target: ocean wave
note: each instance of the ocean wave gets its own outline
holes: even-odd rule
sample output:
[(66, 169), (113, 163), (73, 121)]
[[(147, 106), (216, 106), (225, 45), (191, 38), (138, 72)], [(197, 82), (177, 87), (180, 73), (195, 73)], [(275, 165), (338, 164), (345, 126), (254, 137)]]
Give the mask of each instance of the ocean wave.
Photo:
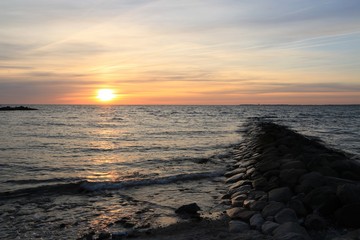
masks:
[(185, 174), (181, 174), (161, 177), (155, 178), (148, 178), (132, 180), (129, 180), (117, 182), (83, 182), (80, 186), (82, 189), (90, 191), (109, 190), (127, 189), (134, 187), (143, 186), (156, 185), (169, 184), (181, 181), (187, 181), (203, 179), (210, 178), (218, 177), (223, 175), (225, 171), (217, 171), (215, 172), (205, 172)]
[(75, 182), (81, 180), (78, 178), (53, 178), (49, 179), (27, 179), (9, 180), (5, 181), (5, 183), (23, 184), (37, 184), (44, 183), (61, 182)]
[(4, 192), (0, 192), (0, 200), (12, 199), (13, 198), (24, 197), (34, 195), (45, 195), (58, 194), (56, 195), (65, 194), (70, 194), (79, 193), (81, 182), (76, 182), (74, 183), (64, 183), (58, 184), (44, 185), (36, 187), (22, 189), (11, 191)]
[(174, 183), (182, 181), (190, 181), (202, 179), (213, 178), (223, 176), (224, 171), (218, 171), (214, 172), (201, 172), (185, 174), (181, 174), (161, 177), (153, 178), (148, 178), (134, 179), (115, 182), (97, 182), (81, 181), (70, 183), (66, 183), (46, 185), (31, 188), (21, 189), (13, 191), (4, 192), (0, 192), (0, 200), (12, 198), (23, 197), (31, 195), (49, 195), (54, 194), (58, 195), (65, 194), (80, 194), (84, 192), (93, 192), (109, 190), (116, 190), (127, 189), (140, 186), (161, 185)]

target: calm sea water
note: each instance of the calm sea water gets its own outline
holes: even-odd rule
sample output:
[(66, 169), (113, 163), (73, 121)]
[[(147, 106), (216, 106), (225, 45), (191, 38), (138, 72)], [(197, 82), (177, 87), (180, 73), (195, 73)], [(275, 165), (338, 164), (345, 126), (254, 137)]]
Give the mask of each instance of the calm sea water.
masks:
[(360, 106), (71, 106), (37, 105), (38, 111), (0, 112), (0, 239), (29, 239), (47, 236), (46, 239), (74, 239), (92, 231), (125, 231), (129, 224), (136, 228), (141, 229), (174, 223), (179, 220), (174, 216), (173, 210), (182, 204), (197, 202), (206, 214), (210, 215), (223, 210), (219, 206), (221, 193), (224, 189), (221, 177), (227, 165), (231, 163), (231, 148), (242, 140), (241, 129), (246, 122), (258, 117), (270, 120), (290, 127), (304, 134), (319, 138), (328, 145), (356, 155), (360, 155)]

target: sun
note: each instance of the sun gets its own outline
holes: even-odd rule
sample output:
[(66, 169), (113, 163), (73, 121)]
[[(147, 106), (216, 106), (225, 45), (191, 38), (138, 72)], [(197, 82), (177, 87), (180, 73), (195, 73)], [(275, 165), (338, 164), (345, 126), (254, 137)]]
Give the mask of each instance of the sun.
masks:
[(109, 101), (113, 100), (116, 96), (114, 93), (114, 91), (110, 89), (102, 89), (98, 90), (97, 98), (102, 101)]

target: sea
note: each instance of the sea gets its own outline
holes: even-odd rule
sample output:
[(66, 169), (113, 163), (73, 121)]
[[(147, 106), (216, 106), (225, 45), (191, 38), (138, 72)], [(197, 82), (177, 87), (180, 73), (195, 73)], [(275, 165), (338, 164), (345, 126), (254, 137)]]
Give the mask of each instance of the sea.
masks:
[(199, 106), (125, 106), (29, 105), (38, 111), (0, 111), (0, 239), (79, 239), (98, 235), (103, 232), (126, 235), (134, 231), (145, 231), (178, 223), (186, 220), (176, 215), (174, 210), (185, 204), (197, 203), (201, 210), (201, 218), (217, 218), (226, 207), (222, 202), (221, 196), (226, 192), (223, 174), (233, 164), (232, 151), (243, 139), (244, 127), (253, 121), (270, 121), (284, 125), (300, 133), (319, 140), (330, 147), (346, 152), (356, 160), (360, 157), (360, 105), (303, 106), (279, 105)]

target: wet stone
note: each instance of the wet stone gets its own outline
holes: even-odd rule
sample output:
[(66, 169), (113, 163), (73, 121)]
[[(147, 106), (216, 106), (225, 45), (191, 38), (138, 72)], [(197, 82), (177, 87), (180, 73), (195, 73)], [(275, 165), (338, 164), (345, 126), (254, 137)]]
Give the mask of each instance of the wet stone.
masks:
[(296, 192), (301, 193), (307, 193), (313, 189), (317, 188), (323, 185), (323, 177), (320, 173), (316, 172), (309, 172), (311, 173), (304, 174), (299, 180), (299, 184), (296, 188)]
[(337, 187), (337, 190), (336, 194), (340, 200), (343, 204), (360, 203), (360, 185), (350, 184), (344, 184)]
[(232, 208), (226, 211), (228, 216), (233, 219), (238, 219), (245, 220), (245, 221), (250, 219), (256, 212), (255, 211), (251, 211), (241, 207), (234, 207), (236, 208)]
[(234, 189), (238, 189), (240, 187), (246, 185), (250, 185), (251, 187), (252, 183), (253, 182), (246, 180), (241, 180), (237, 182), (230, 186), (230, 190)]
[(280, 184), (280, 178), (276, 176), (272, 176), (268, 181), (268, 183), (265, 189), (263, 190), (268, 191), (269, 191), (273, 189), (279, 188)]
[(251, 203), (249, 207), (251, 209), (249, 210), (258, 211), (262, 211), (264, 207), (269, 203), (265, 201), (256, 201), (252, 203)]
[(280, 202), (269, 202), (269, 204), (263, 208), (262, 213), (262, 214), (265, 218), (269, 216), (273, 216), (281, 210), (281, 209), (285, 208), (285, 207), (284, 203)]
[(246, 172), (246, 168), (237, 168), (233, 170), (226, 173), (225, 172), (225, 177), (229, 177), (239, 174), (244, 173)]
[(261, 214), (259, 213), (257, 213), (253, 215), (249, 220), (250, 226), (255, 229), (260, 230), (262, 225), (265, 221)]
[(256, 160), (252, 159), (250, 160), (244, 160), (240, 161), (236, 164), (235, 165), (242, 168), (246, 168), (251, 166), (255, 164), (256, 162)]
[(231, 218), (236, 218), (236, 217), (239, 212), (244, 210), (244, 208), (240, 207), (235, 207), (230, 209), (229, 209), (226, 211), (227, 215)]
[(288, 206), (290, 208), (294, 210), (297, 216), (305, 216), (309, 213), (308, 212), (303, 204), (301, 200), (297, 199), (293, 199), (289, 201)]
[(265, 197), (267, 198), (267, 193), (265, 191), (259, 190), (253, 190), (249, 192), (248, 197), (250, 199), (258, 200)]
[(309, 214), (306, 218), (304, 224), (304, 225), (307, 229), (318, 230), (316, 231), (324, 229), (326, 227), (326, 223), (325, 219), (316, 214)]
[(322, 214), (327, 215), (331, 215), (340, 205), (340, 201), (337, 197), (335, 191), (330, 187), (326, 186), (314, 189), (309, 193), (305, 196), (304, 202), (314, 210), (316, 209), (320, 211)]
[(246, 199), (245, 201), (244, 199), (243, 206), (246, 208), (250, 208), (250, 205), (256, 201), (251, 199)]
[(298, 220), (295, 211), (289, 208), (285, 208), (281, 210), (275, 215), (275, 221), (280, 224), (288, 222), (298, 222)]
[[(310, 238), (306, 230), (297, 223), (292, 222), (288, 222), (282, 224), (277, 228), (273, 231), (274, 237), (276, 239), (280, 239), (280, 237), (284, 236), (287, 234), (292, 233), (296, 233), (294, 234), (299, 235), (303, 236), (303, 239), (308, 239), (310, 240)], [(299, 238), (294, 238), (297, 239)], [(291, 239), (290, 237), (289, 239)]]
[(288, 233), (287, 233), (283, 235), (278, 235), (274, 237), (274, 240), (305, 240), (310, 239), (305, 235), (301, 234), (292, 232)]
[(226, 180), (226, 183), (232, 183), (236, 182), (240, 180), (243, 180), (245, 176), (245, 173), (239, 173), (231, 177)]
[(269, 179), (274, 176), (279, 176), (280, 174), (280, 170), (270, 170), (272, 171), (268, 171), (263, 174), (264, 177), (268, 179)]
[(186, 219), (187, 218), (196, 218), (200, 217), (198, 211), (201, 211), (200, 207), (195, 203), (190, 203), (192, 204), (183, 205), (174, 211), (179, 215), (179, 216)]
[(245, 185), (240, 187), (239, 188), (230, 190), (229, 193), (231, 196), (231, 198), (235, 197), (235, 196), (243, 194), (246, 194), (253, 188), (249, 185)]
[(279, 225), (280, 224), (271, 221), (267, 221), (262, 225), (261, 229), (263, 233), (268, 235), (272, 234), (272, 233)]
[(346, 205), (339, 209), (335, 212), (335, 216), (337, 223), (343, 226), (347, 227), (356, 228), (360, 228), (360, 223), (359, 219), (360, 213), (360, 203), (352, 203), (354, 204), (350, 204)]
[(246, 176), (248, 176), (248, 177), (252, 175), (256, 170), (253, 166), (252, 168), (249, 168), (246, 172)]
[(303, 169), (285, 169), (280, 172), (280, 178), (281, 180), (284, 184), (292, 187), (295, 186), (299, 178), (300, 177), (307, 172)]
[(291, 199), (292, 195), (292, 194), (291, 190), (287, 187), (280, 187), (282, 188), (277, 188), (270, 191), (268, 196), (270, 201), (286, 202), (289, 201)]
[(325, 166), (323, 167), (322, 167), (316, 170), (320, 173), (325, 176), (338, 177), (339, 175), (336, 171), (329, 167)]
[(250, 226), (245, 222), (238, 220), (233, 220), (229, 222), (229, 231), (233, 233), (238, 233), (246, 231), (250, 229)]
[(247, 195), (243, 194), (241, 194), (231, 199), (232, 204), (236, 203), (234, 202), (239, 202), (243, 203), (245, 199), (246, 200), (247, 199)]
[(304, 169), (306, 168), (305, 164), (301, 161), (291, 160), (293, 161), (289, 161), (282, 164), (280, 168), (281, 170), (288, 169)]
[(258, 190), (265, 189), (268, 183), (266, 179), (267, 178), (261, 177), (256, 179), (252, 182), (252, 184), (254, 189)]
[(270, 170), (273, 170), (279, 168), (280, 164), (281, 163), (277, 160), (273, 161), (263, 161), (257, 164), (256, 168), (261, 172), (266, 172)]
[(257, 212), (249, 210), (245, 210), (245, 211), (240, 212), (237, 214), (237, 218), (238, 218), (242, 220), (247, 221)]

